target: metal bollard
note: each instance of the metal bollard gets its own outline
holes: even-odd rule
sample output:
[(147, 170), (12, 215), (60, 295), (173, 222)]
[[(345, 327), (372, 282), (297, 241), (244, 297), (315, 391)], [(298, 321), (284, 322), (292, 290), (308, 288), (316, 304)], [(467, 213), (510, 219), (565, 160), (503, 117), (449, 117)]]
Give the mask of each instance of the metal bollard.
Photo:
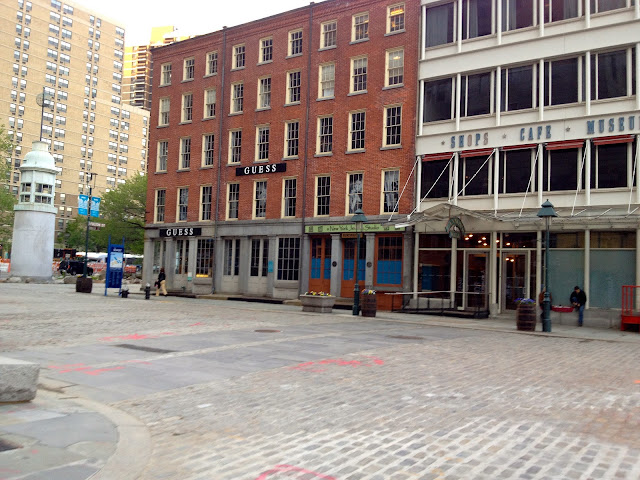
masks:
[(145, 298), (146, 300), (150, 299), (151, 288), (149, 283), (147, 283), (145, 289)]

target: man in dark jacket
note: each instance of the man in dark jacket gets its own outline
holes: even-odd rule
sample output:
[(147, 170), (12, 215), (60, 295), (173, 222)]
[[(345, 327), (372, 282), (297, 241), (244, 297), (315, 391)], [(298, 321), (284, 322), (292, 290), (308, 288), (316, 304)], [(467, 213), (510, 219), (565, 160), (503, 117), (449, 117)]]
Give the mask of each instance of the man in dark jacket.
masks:
[(578, 326), (583, 326), (583, 314), (585, 306), (587, 300), (586, 295), (580, 288), (579, 286), (575, 286), (573, 291), (570, 297), (570, 301), (574, 308), (578, 310), (579, 313)]

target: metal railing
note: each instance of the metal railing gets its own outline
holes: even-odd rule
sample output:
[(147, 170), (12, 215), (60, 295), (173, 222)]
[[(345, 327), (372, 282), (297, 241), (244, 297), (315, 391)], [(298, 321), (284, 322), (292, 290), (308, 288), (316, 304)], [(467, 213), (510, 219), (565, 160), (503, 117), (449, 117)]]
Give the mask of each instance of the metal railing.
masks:
[(391, 311), (406, 313), (425, 313), (464, 317), (479, 318), (487, 318), (489, 315), (489, 294), (484, 292), (442, 291), (420, 291), (416, 292), (399, 292), (385, 293), (385, 295), (392, 295), (391, 302)]

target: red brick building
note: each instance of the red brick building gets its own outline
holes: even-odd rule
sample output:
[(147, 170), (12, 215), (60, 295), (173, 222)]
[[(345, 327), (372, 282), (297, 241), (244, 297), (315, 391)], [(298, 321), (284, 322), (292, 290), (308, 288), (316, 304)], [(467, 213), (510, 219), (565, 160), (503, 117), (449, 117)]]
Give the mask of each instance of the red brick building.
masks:
[(412, 211), (414, 205), (415, 115), (419, 27), (419, 1), (331, 0), (152, 50), (155, 69), (151, 118), (147, 234), (145, 257), (147, 276), (165, 266), (168, 289), (197, 293), (222, 292), (292, 299), (305, 290), (321, 290), (351, 298), (354, 289), (355, 211), (361, 207), (368, 219), (360, 239), (359, 284), (383, 291), (402, 291), (411, 285), (410, 259), (413, 251), (412, 234), (394, 226), (394, 221)]

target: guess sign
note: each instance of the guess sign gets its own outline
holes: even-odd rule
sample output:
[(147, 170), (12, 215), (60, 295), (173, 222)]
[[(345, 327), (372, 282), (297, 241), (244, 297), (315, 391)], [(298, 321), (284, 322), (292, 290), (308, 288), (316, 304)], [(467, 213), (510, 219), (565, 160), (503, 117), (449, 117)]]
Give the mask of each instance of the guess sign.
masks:
[(159, 233), (160, 237), (184, 237), (201, 236), (201, 227), (185, 227), (183, 228), (163, 228), (159, 229)]
[(262, 174), (268, 173), (285, 172), (286, 170), (286, 163), (280, 163), (276, 164), (266, 164), (256, 165), (244, 167), (236, 167), (236, 176), (240, 176)]

